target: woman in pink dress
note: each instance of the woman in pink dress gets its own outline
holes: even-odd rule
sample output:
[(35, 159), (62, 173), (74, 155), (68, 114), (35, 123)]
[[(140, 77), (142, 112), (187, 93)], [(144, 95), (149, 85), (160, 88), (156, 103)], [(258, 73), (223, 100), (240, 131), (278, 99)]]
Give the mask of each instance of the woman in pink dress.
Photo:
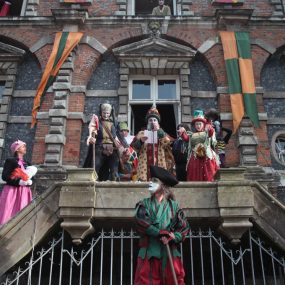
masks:
[(189, 142), (188, 152), (187, 169), (187, 181), (214, 181), (214, 177), (216, 173), (219, 168), (219, 160), (217, 155), (213, 149), (214, 149), (216, 143), (215, 132), (214, 128), (208, 123), (204, 116), (203, 111), (199, 110), (194, 110), (194, 117), (191, 124), (195, 127), (195, 132), (187, 132), (182, 126), (179, 130), (180, 135), (183, 140)]
[[(10, 147), (11, 151), (14, 156), (5, 160), (2, 175), (2, 179), (7, 183), (0, 194), (0, 225), (5, 224), (21, 210), (31, 202), (32, 198), (32, 194), (31, 190), (29, 186), (33, 184), (31, 178), (35, 173), (31, 174), (27, 171), (28, 163), (24, 160), (24, 156), (26, 153), (26, 143), (17, 139)], [(34, 170), (37, 169), (33, 166)]]

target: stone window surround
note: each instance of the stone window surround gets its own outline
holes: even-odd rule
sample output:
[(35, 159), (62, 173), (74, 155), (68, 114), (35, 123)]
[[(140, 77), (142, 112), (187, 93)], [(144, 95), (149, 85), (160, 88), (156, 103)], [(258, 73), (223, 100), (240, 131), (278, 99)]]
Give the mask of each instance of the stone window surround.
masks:
[(274, 7), (274, 11), (272, 15), (273, 16), (275, 16), (280, 17), (278, 16), (284, 17), (285, 11), (285, 0), (270, 0), (272, 6), (273, 5)]
[[(284, 166), (285, 166), (285, 162), (284, 164), (279, 158), (276, 150), (276, 146), (275, 143), (277, 138), (280, 137), (284, 137), (285, 140), (285, 131), (277, 131), (277, 133), (276, 131), (272, 137), (271, 144), (271, 146), (272, 154), (275, 160), (275, 161)], [(284, 154), (285, 156), (285, 153)]]
[[(189, 86), (188, 76), (190, 73), (189, 63), (185, 63), (182, 67), (177, 69), (177, 73), (175, 72), (167, 75), (170, 76), (177, 76), (179, 84), (179, 91), (180, 103), (179, 105), (182, 110), (178, 112), (182, 118), (178, 118), (179, 122), (190, 123), (191, 119), (190, 99), (191, 93)], [(118, 121), (128, 121), (130, 118), (128, 105), (129, 99), (129, 90), (125, 87), (129, 86), (129, 77), (135, 74), (140, 75), (141, 74), (136, 73), (130, 68), (126, 66), (123, 62), (121, 62), (120, 71), (119, 70), (120, 76), (120, 86), (118, 91), (119, 103), (119, 108)], [(141, 76), (145, 76), (142, 73)]]
[[(190, 11), (190, 5), (192, 5), (192, 0), (172, 0), (173, 2), (173, 11), (174, 16), (192, 16), (194, 15), (193, 11)], [(131, 16), (135, 16), (135, 1), (137, 0), (116, 0), (117, 5), (119, 5), (119, 10), (115, 12), (115, 16), (124, 16), (128, 15)]]
[(1, 81), (5, 81), (5, 87), (2, 95), (2, 99), (0, 101), (0, 158), (2, 157), (4, 144), (6, 129), (9, 117), (8, 112), (12, 97), (12, 95), (16, 78), (17, 62), (1, 62), (0, 60), (0, 66), (7, 65), (7, 69), (5, 69), (5, 75), (0, 75), (0, 79)]

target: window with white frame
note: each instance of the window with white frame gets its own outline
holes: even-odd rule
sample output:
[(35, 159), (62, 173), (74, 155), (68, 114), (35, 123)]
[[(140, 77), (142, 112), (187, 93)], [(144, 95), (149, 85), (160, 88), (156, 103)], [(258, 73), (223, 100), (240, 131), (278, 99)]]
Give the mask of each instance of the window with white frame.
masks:
[(134, 77), (130, 79), (129, 92), (131, 101), (146, 101), (151, 102), (155, 105), (157, 101), (174, 101), (179, 100), (179, 82), (178, 77), (166, 76), (158, 76), (154, 77)]
[[(158, 6), (158, 0), (144, 0), (146, 1), (138, 0), (128, 0), (128, 9), (127, 14), (130, 15), (151, 15), (154, 7)], [(167, 5), (170, 7), (172, 16), (177, 14), (176, 5), (176, 1), (178, 0), (165, 0), (165, 5)]]
[(162, 118), (162, 128), (168, 133), (175, 136), (176, 130), (176, 124), (180, 123), (181, 120), (180, 115), (181, 114), (180, 107), (180, 93), (179, 76), (162, 75), (160, 76), (134, 76), (129, 78), (129, 107), (128, 122), (131, 129), (132, 133), (137, 133), (145, 124), (144, 118), (149, 108), (154, 104), (158, 109)]

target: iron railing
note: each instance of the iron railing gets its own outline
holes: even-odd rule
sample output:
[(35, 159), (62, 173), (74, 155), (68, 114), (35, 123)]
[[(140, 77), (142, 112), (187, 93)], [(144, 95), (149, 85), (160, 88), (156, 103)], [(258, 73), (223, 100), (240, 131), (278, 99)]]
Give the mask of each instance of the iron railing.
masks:
[[(125, 232), (124, 230), (117, 232), (113, 230), (108, 232), (103, 230), (81, 246), (74, 247), (62, 231), (58, 237), (53, 239), (48, 243), (48, 247), (33, 250), (27, 258), (21, 262), (16, 269), (8, 271), (2, 285), (23, 284), (34, 285), (46, 284), (50, 285), (61, 284), (71, 285), (75, 284), (118, 285), (133, 284), (138, 248), (138, 237), (134, 231)], [(183, 262), (186, 273), (185, 283), (194, 285), (221, 284), (225, 285), (232, 284), (251, 284), (255, 285), (264, 284), (284, 285), (285, 267), (284, 253), (280, 251), (276, 252), (272, 247), (268, 246), (253, 232), (249, 232), (247, 236), (238, 247), (233, 246), (226, 242), (210, 229), (204, 231), (200, 229), (196, 231), (191, 231), (184, 242), (180, 246)]]

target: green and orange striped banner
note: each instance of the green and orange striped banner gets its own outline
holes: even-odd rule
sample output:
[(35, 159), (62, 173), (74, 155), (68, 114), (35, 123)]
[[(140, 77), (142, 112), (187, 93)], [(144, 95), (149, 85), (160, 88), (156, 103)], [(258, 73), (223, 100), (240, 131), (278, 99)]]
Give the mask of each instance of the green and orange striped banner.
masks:
[(223, 48), (229, 89), (233, 119), (234, 133), (236, 132), (245, 113), (245, 112), (255, 126), (259, 126), (258, 111), (257, 112), (256, 94), (252, 62), (251, 55), (249, 34), (246, 32), (232, 32), (224, 31), (220, 33)]
[(76, 32), (58, 32), (56, 34), (54, 43), (52, 51), (46, 66), (39, 85), (35, 96), (34, 101), (32, 112), (32, 117), (31, 128), (33, 128), (36, 123), (36, 119), (37, 113), (39, 109), (44, 95), (48, 89), (52, 84), (59, 70), (64, 62), (71, 52), (81, 39), (84, 33)]

